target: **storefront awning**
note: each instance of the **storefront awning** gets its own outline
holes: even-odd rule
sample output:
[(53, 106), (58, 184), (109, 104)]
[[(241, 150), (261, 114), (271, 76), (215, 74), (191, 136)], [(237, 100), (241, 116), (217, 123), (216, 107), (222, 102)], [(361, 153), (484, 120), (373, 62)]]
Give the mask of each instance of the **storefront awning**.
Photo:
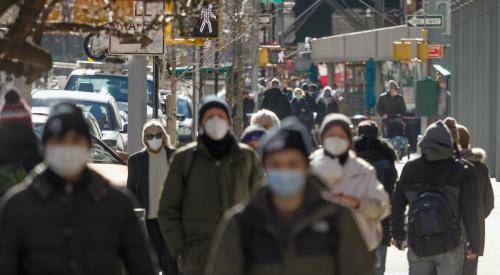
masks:
[(421, 38), (421, 28), (410, 28), (403, 25), (400, 26), (378, 29), (333, 36), (311, 40), (311, 53), (313, 62), (331, 62), (354, 61), (367, 61), (370, 57), (377, 61), (382, 61), (393, 60), (393, 42), (398, 41), (402, 38)]
[(439, 74), (443, 75), (441, 76), (447, 77), (451, 76), (451, 72), (446, 69), (442, 66), (438, 64), (434, 64), (433, 67), (438, 73), (439, 71)]

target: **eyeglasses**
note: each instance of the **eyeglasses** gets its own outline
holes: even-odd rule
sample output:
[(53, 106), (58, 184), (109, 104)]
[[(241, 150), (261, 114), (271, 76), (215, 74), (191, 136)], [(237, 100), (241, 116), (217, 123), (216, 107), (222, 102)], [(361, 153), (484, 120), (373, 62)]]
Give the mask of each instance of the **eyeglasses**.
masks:
[(163, 133), (159, 133), (157, 134), (149, 134), (145, 135), (146, 139), (151, 140), (154, 138), (159, 139), (163, 138)]

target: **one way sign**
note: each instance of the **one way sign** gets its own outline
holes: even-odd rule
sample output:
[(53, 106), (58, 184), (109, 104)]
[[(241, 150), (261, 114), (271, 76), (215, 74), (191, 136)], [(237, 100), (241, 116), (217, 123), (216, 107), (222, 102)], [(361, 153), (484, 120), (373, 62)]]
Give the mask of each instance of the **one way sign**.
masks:
[(406, 17), (407, 21), (407, 26), (409, 27), (430, 28), (443, 28), (444, 23), (443, 22), (443, 16), (441, 15), (410, 15)]
[[(133, 1), (133, 16), (126, 22), (114, 22), (113, 27), (125, 33), (138, 34), (138, 36), (122, 37), (110, 36), (109, 43), (109, 54), (114, 55), (134, 54), (145, 55), (160, 55), (164, 53), (164, 30), (163, 23), (155, 22), (158, 17), (163, 14), (164, 8), (164, 2), (157, 0), (152, 0), (148, 1)], [(143, 32), (144, 29), (149, 29), (147, 32)]]

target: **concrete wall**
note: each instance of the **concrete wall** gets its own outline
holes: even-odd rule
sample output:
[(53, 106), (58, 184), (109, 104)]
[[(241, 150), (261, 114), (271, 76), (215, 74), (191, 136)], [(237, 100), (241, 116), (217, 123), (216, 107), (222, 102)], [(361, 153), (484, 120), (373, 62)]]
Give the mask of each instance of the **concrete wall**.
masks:
[(500, 172), (500, 129), (499, 125), (500, 119), (500, 97), (497, 92), (500, 87), (500, 36), (498, 32), (500, 28), (500, 1), (486, 0), (453, 0), (452, 5), (452, 88), (452, 113), (461, 123), (468, 127), (471, 134), (473, 147), (483, 147), (488, 152), (488, 163), (493, 177)]

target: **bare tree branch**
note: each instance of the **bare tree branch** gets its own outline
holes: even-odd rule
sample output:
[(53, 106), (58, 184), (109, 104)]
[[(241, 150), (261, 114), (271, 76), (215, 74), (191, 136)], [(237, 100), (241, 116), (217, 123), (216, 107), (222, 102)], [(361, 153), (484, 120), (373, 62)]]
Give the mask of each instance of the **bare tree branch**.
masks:
[(16, 43), (20, 41), (24, 41), (33, 31), (33, 28), (35, 25), (39, 15), (42, 11), (44, 6), (44, 0), (25, 0), (21, 7), (20, 11), (15, 23), (10, 27), (6, 37), (9, 42)]
[(1, 0), (0, 3), (0, 17), (12, 6), (18, 2), (18, 0)]
[(45, 8), (37, 25), (36, 26), (33, 37), (33, 41), (38, 45), (42, 45), (41, 44), (43, 33), (43, 26), (44, 26), (49, 15), (57, 4), (61, 2), (61, 0), (52, 0)]

